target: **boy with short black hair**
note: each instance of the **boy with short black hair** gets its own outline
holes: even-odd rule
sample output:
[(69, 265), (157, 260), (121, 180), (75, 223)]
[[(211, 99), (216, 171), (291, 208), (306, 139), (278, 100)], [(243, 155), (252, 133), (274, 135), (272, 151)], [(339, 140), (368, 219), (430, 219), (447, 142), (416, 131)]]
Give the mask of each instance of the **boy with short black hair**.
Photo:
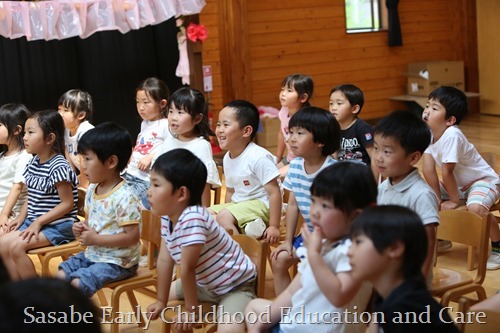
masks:
[(129, 185), (121, 178), (120, 173), (126, 166), (132, 151), (131, 137), (125, 129), (111, 122), (107, 122), (99, 125), (85, 133), (80, 139), (77, 152), (82, 155), (82, 173), (90, 182), (85, 200), (86, 221), (76, 222), (73, 227), (73, 232), (82, 245), (86, 246), (85, 251), (71, 257), (59, 265), (58, 277), (67, 281), (79, 289), (87, 296), (91, 296), (106, 284), (115, 281), (121, 280), (132, 276), (138, 268), (139, 252), (139, 240), (140, 206), (138, 201)]
[[(500, 177), (481, 156), (461, 131), (458, 126), (467, 112), (467, 99), (464, 93), (455, 87), (443, 86), (432, 91), (422, 116), (424, 121), (429, 125), (433, 135), (432, 144), (425, 150), (423, 174), (425, 178), (437, 195), (440, 202), (440, 208), (444, 210), (458, 208), (461, 199), (465, 199), (468, 210), (481, 216), (487, 213), (490, 220), (490, 236), (492, 247), (492, 252), (488, 260), (487, 269), (491, 270), (500, 269), (500, 229), (495, 217), (489, 211), (490, 207), (500, 198)], [(436, 164), (441, 169), (442, 177), (442, 184), (440, 184), (436, 169)]]
[[(191, 329), (194, 322), (204, 318), (196, 318), (199, 302), (208, 301), (218, 304), (218, 332), (243, 332), (245, 327), (238, 315), (242, 314), (248, 302), (255, 297), (255, 289), (256, 267), (239, 246), (223, 228), (214, 220), (205, 207), (201, 206), (203, 193), (207, 177), (207, 170), (202, 161), (187, 149), (174, 149), (160, 156), (153, 165), (151, 176), (151, 185), (148, 191), (148, 199), (153, 213), (162, 217), (162, 241), (157, 263), (158, 279), (158, 301), (148, 306), (148, 311), (151, 315), (151, 319), (156, 319), (169, 301), (184, 299), (187, 313), (180, 314), (175, 325), (177, 330), (187, 331)], [(180, 267), (180, 277), (172, 282), (171, 279), (175, 263)], [(192, 321), (182, 321), (187, 319)]]
[(338, 151), (338, 160), (348, 160), (352, 159), (362, 161), (367, 165), (371, 165), (371, 158), (373, 151), (373, 127), (358, 117), (364, 105), (364, 95), (361, 89), (352, 84), (342, 84), (333, 88), (330, 92), (329, 110), (339, 122), (341, 130), (341, 139), (340, 148)]
[[(440, 332), (458, 332), (449, 315), (433, 298), (427, 289), (421, 268), (427, 256), (427, 237), (420, 218), (415, 212), (405, 207), (393, 205), (367, 207), (354, 221), (351, 230), (351, 236), (352, 244), (348, 252), (353, 277), (357, 280), (372, 282), (377, 293), (374, 304), (375, 317), (371, 324), (370, 332)], [(398, 319), (398, 314), (403, 314), (403, 318), (410, 313), (415, 313), (416, 318), (422, 322), (401, 323)]]
[(279, 172), (272, 154), (252, 141), (256, 134), (259, 123), (259, 115), (258, 110), (252, 103), (242, 100), (236, 100), (229, 103), (220, 111), (216, 129), (216, 134), (221, 148), (228, 151), (225, 155), (223, 161), (224, 172), (226, 183), (226, 195), (224, 204), (210, 206), (211, 213), (216, 214), (216, 219), (225, 229), (230, 230), (236, 235), (242, 231), (258, 238), (262, 236), (269, 243), (276, 243), (279, 239), (280, 234), (279, 229), (282, 199), (278, 181)]
[(293, 264), (298, 262), (299, 258), (296, 254), (296, 249), (302, 246), (302, 235), (295, 236), (299, 215), (303, 217), (305, 225), (311, 230), (313, 229), (310, 217), (311, 196), (310, 187), (318, 172), (337, 161), (331, 156), (339, 147), (340, 139), (340, 128), (338, 123), (331, 113), (323, 109), (310, 106), (299, 110), (289, 120), (289, 132), (287, 140), (287, 144), (291, 151), (296, 157), (290, 162), (288, 171), (283, 184), (285, 189), (290, 191), (286, 213), (286, 230), (285, 241), (276, 248), (270, 255), (270, 261), (273, 272), (275, 291), (278, 296), (290, 284), (291, 280), (288, 270)]
[(374, 131), (374, 151), (373, 158), (375, 166), (381, 175), (387, 179), (379, 185), (377, 203), (381, 205), (391, 204), (400, 205), (411, 209), (417, 213), (425, 227), (428, 238), (428, 244), (427, 255), (422, 268), (424, 276), (428, 278), (428, 285), (431, 281), (436, 239), (436, 228), (439, 223), (438, 206), (438, 200), (432, 189), (420, 175), (418, 170), (415, 166), (430, 143), (431, 137), (430, 129), (421, 119), (407, 111), (396, 111), (378, 121)]

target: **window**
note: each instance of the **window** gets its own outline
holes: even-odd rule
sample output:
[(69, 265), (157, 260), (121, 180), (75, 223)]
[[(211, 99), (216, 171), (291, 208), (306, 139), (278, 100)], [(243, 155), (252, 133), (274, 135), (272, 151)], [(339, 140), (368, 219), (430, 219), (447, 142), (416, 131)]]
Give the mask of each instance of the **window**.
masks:
[(387, 9), (385, 5), (385, 0), (345, 0), (346, 24), (346, 29), (348, 33), (378, 31), (387, 29)]

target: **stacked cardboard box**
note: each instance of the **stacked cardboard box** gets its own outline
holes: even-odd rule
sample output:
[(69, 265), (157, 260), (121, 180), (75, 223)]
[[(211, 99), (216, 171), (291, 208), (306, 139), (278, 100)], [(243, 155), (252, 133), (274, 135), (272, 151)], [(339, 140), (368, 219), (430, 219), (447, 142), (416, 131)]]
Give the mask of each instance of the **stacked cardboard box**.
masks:
[(256, 138), (257, 144), (267, 149), (274, 155), (276, 154), (278, 134), (280, 129), (280, 122), (278, 118), (261, 118), (260, 121), (259, 131), (257, 133)]
[(407, 91), (409, 95), (423, 96), (427, 96), (435, 89), (443, 85), (452, 86), (465, 91), (464, 76), (464, 65), (463, 61), (430, 61), (426, 62), (412, 63), (408, 64), (408, 74)]

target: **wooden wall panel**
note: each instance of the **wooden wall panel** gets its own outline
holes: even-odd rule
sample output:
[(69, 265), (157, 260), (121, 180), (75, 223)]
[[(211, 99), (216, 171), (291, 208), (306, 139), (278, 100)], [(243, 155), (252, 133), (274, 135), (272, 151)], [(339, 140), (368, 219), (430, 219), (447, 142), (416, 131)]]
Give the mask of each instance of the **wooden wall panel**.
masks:
[[(387, 32), (349, 34), (345, 32), (344, 0), (290, 0), (286, 1), (272, 0), (246, 0), (247, 11), (246, 15), (249, 50), (247, 57), (251, 71), (250, 77), (252, 90), (250, 101), (257, 105), (267, 105), (279, 108), (278, 95), (282, 79), (287, 75), (298, 72), (311, 75), (315, 83), (313, 104), (327, 109), (330, 89), (337, 84), (349, 82), (357, 85), (364, 91), (366, 100), (361, 117), (367, 119), (378, 118), (405, 105), (389, 100), (390, 96), (404, 94), (406, 90), (406, 67), (409, 62), (433, 60), (465, 60), (467, 84), (471, 81), (473, 87), (478, 76), (474, 72), (474, 59), (469, 55), (475, 51), (469, 49), (466, 19), (470, 5), (468, 0), (406, 0), (400, 2), (399, 7), (404, 46), (400, 47), (387, 47)], [(207, 0), (207, 5), (200, 15), (200, 21), (209, 27), (209, 39), (216, 38), (210, 32), (217, 29), (218, 22), (216, 0)], [(204, 49), (204, 64), (212, 62), (218, 65), (216, 41), (211, 41), (211, 48)], [(213, 93), (214, 109), (219, 110), (223, 103), (224, 93)], [(234, 87), (217, 86), (220, 81), (214, 77), (214, 85), (223, 89), (234, 89)]]

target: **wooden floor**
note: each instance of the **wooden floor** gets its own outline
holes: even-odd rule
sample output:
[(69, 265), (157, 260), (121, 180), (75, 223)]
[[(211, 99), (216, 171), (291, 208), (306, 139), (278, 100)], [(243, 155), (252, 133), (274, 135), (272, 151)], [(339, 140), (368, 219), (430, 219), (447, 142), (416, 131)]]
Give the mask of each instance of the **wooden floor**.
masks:
[[(472, 143), (475, 145), (479, 152), (492, 152), (500, 155), (500, 117), (494, 116), (475, 115), (465, 119), (460, 126), (462, 130)], [(465, 272), (473, 277), (476, 271), (468, 272), (462, 264), (466, 257), (466, 248), (455, 245), (448, 251), (438, 257), (438, 262), (442, 265), (447, 267)], [(486, 278), (483, 284), (486, 290), (488, 296), (494, 295), (496, 291), (500, 289), (500, 270), (495, 271), (488, 271)], [(266, 295), (269, 299), (274, 297), (272, 274), (268, 266), (266, 278)], [(145, 332), (134, 324), (122, 324), (120, 327), (120, 332)], [(146, 307), (154, 301), (152, 298), (145, 296), (139, 294), (138, 299), (143, 311), (145, 311)], [(148, 331), (153, 332), (161, 332), (161, 325), (159, 321), (154, 321), (151, 325)], [(122, 299), (121, 311), (128, 312), (132, 311), (125, 296)], [(109, 325), (103, 325), (103, 332), (109, 332)], [(56, 259), (52, 268), (55, 269), (57, 262)], [(97, 304), (99, 300), (95, 299)]]

